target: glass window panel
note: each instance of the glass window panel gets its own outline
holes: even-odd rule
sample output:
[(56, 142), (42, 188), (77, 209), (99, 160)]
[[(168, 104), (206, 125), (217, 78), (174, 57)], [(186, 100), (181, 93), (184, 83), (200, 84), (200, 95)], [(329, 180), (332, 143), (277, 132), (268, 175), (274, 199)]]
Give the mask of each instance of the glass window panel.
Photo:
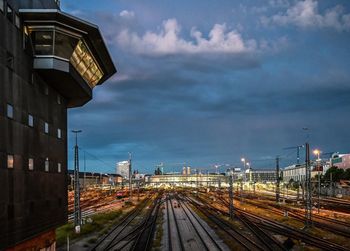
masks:
[(29, 158), (28, 161), (28, 169), (30, 170), (34, 170), (34, 159), (33, 158)]
[(36, 55), (52, 55), (53, 53), (53, 32), (51, 31), (36, 31), (32, 32), (32, 38)]
[(12, 118), (13, 120), (13, 106), (9, 104), (7, 104), (7, 116), (8, 118)]
[(7, 168), (13, 168), (14, 166), (14, 156), (12, 155), (7, 155)]
[(30, 113), (28, 116), (28, 125), (31, 127), (35, 126), (34, 125), (34, 119), (32, 115)]
[(57, 165), (57, 169), (58, 173), (61, 173), (61, 163), (58, 163)]
[(44, 131), (47, 135), (49, 132), (49, 125), (46, 121), (44, 127)]
[(86, 70), (88, 71), (85, 71), (84, 76), (83, 74), (84, 79), (88, 80), (89, 83), (94, 75), (93, 72), (89, 71), (91, 70)]
[(62, 136), (62, 134), (61, 129), (57, 129), (57, 136), (60, 140)]
[(99, 68), (97, 63), (92, 56), (89, 51), (85, 44), (80, 40), (77, 45), (70, 59), (71, 64), (72, 64), (81, 76), (89, 85), (89, 86), (93, 88), (98, 82), (102, 77), (103, 75), (102, 71)]
[(71, 57), (74, 50), (78, 42), (78, 39), (75, 38), (57, 31), (55, 33), (55, 55), (60, 57), (68, 59)]
[(49, 160), (50, 159), (46, 158), (45, 163), (45, 172), (48, 172), (49, 170)]

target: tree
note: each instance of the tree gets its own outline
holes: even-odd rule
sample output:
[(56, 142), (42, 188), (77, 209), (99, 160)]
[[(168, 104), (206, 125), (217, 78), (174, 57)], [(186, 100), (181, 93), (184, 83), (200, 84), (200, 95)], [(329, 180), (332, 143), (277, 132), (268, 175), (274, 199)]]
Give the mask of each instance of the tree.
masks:
[(324, 181), (330, 181), (331, 179), (330, 177), (332, 173), (332, 181), (335, 182), (339, 182), (341, 178), (342, 180), (344, 177), (344, 170), (339, 168), (335, 166), (333, 166), (327, 170), (324, 176)]
[(350, 180), (350, 168), (349, 168), (347, 169), (346, 169), (343, 175), (343, 179), (348, 180)]

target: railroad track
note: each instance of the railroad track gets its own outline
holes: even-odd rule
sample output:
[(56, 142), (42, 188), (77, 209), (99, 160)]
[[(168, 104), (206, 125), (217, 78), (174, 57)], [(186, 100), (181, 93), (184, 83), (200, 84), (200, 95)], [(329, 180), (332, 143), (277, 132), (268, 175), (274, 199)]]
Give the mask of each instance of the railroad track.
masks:
[(186, 196), (187, 201), (211, 221), (220, 229), (235, 240), (240, 247), (239, 249), (242, 250), (266, 250), (263, 248), (258, 244), (240, 232), (230, 224), (225, 221), (216, 215), (209, 207), (204, 204), (201, 204), (191, 198)]
[[(325, 229), (337, 234), (345, 237), (350, 238), (350, 224), (348, 223), (314, 214), (313, 213), (312, 217), (314, 226), (319, 228), (321, 229)], [(288, 213), (288, 215), (301, 222), (305, 222), (305, 216), (304, 212), (300, 212), (297, 210), (286, 207), (280, 206), (283, 208), (276, 208), (272, 205), (267, 206), (267, 205), (250, 201), (244, 201), (247, 203), (263, 208), (268, 211), (278, 214), (283, 215), (286, 210)], [(269, 206), (271, 206), (275, 208), (270, 208)]]
[[(175, 214), (173, 204), (170, 195), (167, 195), (166, 202), (167, 214), (168, 234), (168, 250), (177, 250), (184, 251), (185, 249), (183, 241), (180, 233), (178, 221)], [(172, 224), (169, 222), (174, 222), (175, 228), (175, 234), (172, 230), (170, 226)]]
[(91, 250), (91, 251), (108, 250), (114, 249), (116, 244), (123, 240), (133, 237), (135, 238), (136, 236), (137, 231), (141, 229), (140, 225), (138, 225), (126, 234), (124, 230), (128, 227), (129, 227), (136, 217), (140, 215), (140, 214), (146, 207), (149, 203), (149, 199), (144, 200), (139, 206), (135, 208), (121, 219), (121, 221), (112, 228), (106, 235), (101, 238)]
[(143, 226), (143, 228), (136, 237), (136, 239), (133, 243), (131, 250), (135, 251), (140, 250), (151, 250), (153, 237), (154, 235), (156, 224), (157, 219), (159, 212), (160, 204), (160, 200), (159, 196), (156, 200), (152, 209), (148, 215)]
[[(270, 231), (296, 240), (300, 240), (312, 246), (319, 248), (323, 250), (338, 251), (349, 251), (350, 249), (320, 238), (314, 236), (304, 231), (298, 230), (265, 217), (260, 215), (257, 215), (235, 208), (235, 211), (245, 216), (260, 226), (260, 227)], [(228, 216), (228, 212), (213, 207), (213, 210), (219, 211), (221, 213)], [(227, 207), (227, 201), (222, 200), (223, 204)], [(208, 205), (209, 208), (213, 206)]]
[(209, 232), (203, 224), (196, 214), (193, 213), (192, 209), (190, 209), (184, 201), (177, 196), (176, 197), (176, 198), (178, 202), (194, 230), (201, 241), (202, 244), (206, 251), (217, 250), (221, 251), (224, 250), (219, 244), (213, 237), (212, 233), (209, 233)]
[[(325, 229), (337, 234), (345, 237), (350, 238), (350, 224), (345, 222), (333, 219), (315, 214), (313, 214), (313, 222), (314, 226), (321, 229)], [(276, 204), (267, 202), (268, 203), (258, 203), (254, 201), (250, 200), (244, 199), (244, 202), (264, 209), (272, 213), (280, 215), (284, 215), (285, 211), (287, 211), (289, 216), (301, 222), (305, 222), (305, 216), (304, 212), (299, 212), (299, 210), (286, 207), (280, 205), (278, 206), (282, 208), (276, 208)], [(220, 197), (222, 201), (228, 208), (229, 204), (226, 199)]]

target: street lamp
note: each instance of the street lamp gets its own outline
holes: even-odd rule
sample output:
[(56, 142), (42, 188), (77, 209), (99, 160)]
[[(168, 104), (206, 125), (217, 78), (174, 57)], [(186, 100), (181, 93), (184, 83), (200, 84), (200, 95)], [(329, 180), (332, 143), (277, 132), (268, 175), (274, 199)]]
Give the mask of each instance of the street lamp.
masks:
[(243, 162), (243, 173), (244, 177), (243, 175), (243, 181), (246, 182), (245, 170), (246, 168), (246, 159), (245, 158), (241, 158), (241, 162)]
[(250, 188), (252, 180), (251, 164), (251, 163), (249, 162), (246, 163), (247, 169), (249, 172), (249, 191), (250, 189)]
[(321, 191), (320, 186), (320, 164), (319, 166), (320, 159), (320, 155), (321, 151), (317, 149), (316, 149), (312, 152), (317, 156), (316, 163), (318, 175), (318, 213), (320, 213), (320, 189)]
[(72, 131), (75, 135), (74, 159), (74, 221), (75, 231), (76, 233), (80, 233), (81, 221), (81, 217), (80, 198), (80, 194), (79, 173), (79, 158), (78, 153), (79, 155), (78, 138), (78, 133), (82, 133), (82, 130), (72, 130)]
[(321, 151), (318, 149), (316, 149), (313, 151), (314, 155), (318, 156), (317, 157), (317, 161), (321, 160), (320, 159), (320, 155)]

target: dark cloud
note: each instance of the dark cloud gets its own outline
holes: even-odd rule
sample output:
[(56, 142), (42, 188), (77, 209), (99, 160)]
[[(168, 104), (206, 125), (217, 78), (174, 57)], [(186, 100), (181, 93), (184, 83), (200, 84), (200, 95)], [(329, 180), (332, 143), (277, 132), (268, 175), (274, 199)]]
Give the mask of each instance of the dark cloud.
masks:
[[(93, 100), (83, 107), (69, 111), (69, 128), (81, 128), (83, 132), (80, 141), (82, 147), (102, 159), (106, 164), (89, 156), (89, 168), (112, 171), (114, 162), (126, 159), (129, 151), (133, 152), (135, 165), (138, 169), (151, 172), (155, 164), (162, 162), (185, 162), (191, 165), (207, 166), (216, 163), (225, 163), (238, 164), (241, 155), (253, 160), (254, 167), (273, 167), (276, 154), (286, 155), (281, 148), (304, 143), (306, 136), (301, 127), (309, 127), (311, 145), (319, 147), (326, 151), (350, 151), (347, 140), (350, 135), (346, 126), (349, 122), (350, 90), (349, 47), (345, 46), (350, 39), (341, 34), (332, 34), (332, 38), (321, 32), (314, 36), (296, 32), (285, 34), (285, 30), (273, 30), (274, 34), (264, 34), (263, 38), (288, 36), (291, 45), (280, 50), (262, 52), (233, 54), (217, 53), (158, 55), (138, 54), (119, 46), (115, 41), (117, 34), (125, 28), (144, 34), (148, 30), (154, 30), (154, 27), (148, 27), (139, 20), (136, 12), (133, 18), (126, 19), (120, 16), (119, 12), (114, 9), (109, 12), (105, 10), (92, 15), (92, 10), (81, 11), (80, 16), (91, 21), (98, 23), (108, 42), (113, 58), (117, 64), (118, 74), (101, 86), (95, 87)], [(293, 153), (285, 160), (286, 164), (294, 159)], [(209, 31), (213, 24), (208, 24)], [(260, 34), (265, 31), (256, 30)]]

